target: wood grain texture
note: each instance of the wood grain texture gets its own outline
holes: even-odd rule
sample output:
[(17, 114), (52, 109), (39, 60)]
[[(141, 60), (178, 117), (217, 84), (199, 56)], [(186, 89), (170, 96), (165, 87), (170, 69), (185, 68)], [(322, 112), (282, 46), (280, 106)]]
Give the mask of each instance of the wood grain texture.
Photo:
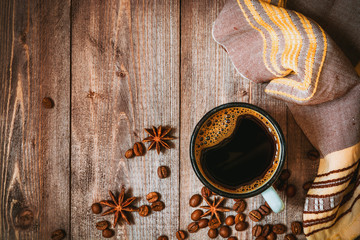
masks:
[[(110, 217), (96, 216), (90, 212), (91, 203), (104, 199), (109, 199), (108, 190), (119, 192), (122, 186), (128, 187), (133, 195), (139, 198), (134, 205), (139, 206), (147, 203), (145, 197), (147, 193), (154, 191), (159, 192), (166, 207), (162, 212), (154, 212), (146, 218), (141, 217), (136, 213), (132, 214), (133, 226), (119, 225), (115, 228), (117, 239), (154, 239), (163, 234), (170, 236), (175, 233), (178, 226), (179, 197), (179, 107), (179, 6), (177, 1), (113, 1), (101, 2), (95, 1), (73, 1), (72, 44), (72, 151), (72, 180), (71, 185), (72, 235), (73, 239), (99, 239), (102, 232), (95, 229), (94, 224), (101, 219), (114, 220)], [(175, 128), (170, 135), (178, 137), (173, 143), (174, 148), (159, 155), (154, 151), (149, 151), (144, 157), (124, 158), (124, 152), (134, 144), (147, 136), (142, 129), (163, 124), (161, 125)], [(171, 168), (170, 178), (158, 179), (157, 169), (161, 164)]]
[[(70, 215), (69, 210), (70, 178), (69, 165), (70, 81), (70, 19), (69, 15), (70, 7), (69, 1), (1, 1), (0, 6), (1, 25), (0, 76), (0, 174), (0, 239), (32, 239), (49, 238), (52, 231), (60, 227), (68, 232)], [(27, 230), (23, 230), (16, 225), (16, 216), (23, 208), (27, 208), (33, 212), (34, 220)], [(55, 107), (51, 109), (44, 109), (41, 104), (43, 97), (51, 97), (55, 103)]]

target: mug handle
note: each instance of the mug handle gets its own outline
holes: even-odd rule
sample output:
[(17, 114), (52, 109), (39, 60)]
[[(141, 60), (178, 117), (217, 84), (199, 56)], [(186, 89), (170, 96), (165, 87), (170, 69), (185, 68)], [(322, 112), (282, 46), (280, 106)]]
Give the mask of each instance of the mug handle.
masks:
[(273, 187), (274, 186), (272, 186), (268, 188), (268, 189), (261, 193), (263, 197), (270, 207), (271, 208), (273, 212), (277, 213), (281, 212), (284, 208), (284, 204), (283, 202)]

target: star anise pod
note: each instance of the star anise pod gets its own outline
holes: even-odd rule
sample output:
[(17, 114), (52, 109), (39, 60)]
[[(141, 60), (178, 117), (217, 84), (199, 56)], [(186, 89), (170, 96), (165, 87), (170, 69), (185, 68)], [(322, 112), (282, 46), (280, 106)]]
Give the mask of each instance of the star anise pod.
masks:
[(203, 197), (203, 198), (206, 202), (209, 205), (207, 206), (201, 206), (200, 208), (209, 210), (205, 212), (201, 217), (201, 218), (210, 214), (211, 214), (210, 220), (215, 215), (216, 218), (221, 225), (221, 221), (219, 216), (219, 212), (226, 212), (230, 211), (230, 209), (218, 206), (223, 202), (223, 200), (226, 198), (221, 198), (216, 204), (216, 198), (214, 198), (214, 200), (211, 204), (210, 202), (207, 198)]
[(144, 129), (150, 136), (144, 139), (143, 142), (151, 142), (151, 143), (148, 148), (148, 150), (152, 149), (155, 145), (158, 154), (160, 153), (161, 147), (162, 146), (168, 149), (170, 149), (170, 146), (164, 141), (169, 140), (173, 140), (174, 138), (167, 136), (166, 136), (171, 130), (171, 128), (163, 129), (161, 125), (157, 128), (153, 126), (152, 129)]
[(110, 190), (109, 194), (112, 200), (108, 200), (100, 201), (100, 204), (110, 207), (110, 209), (103, 213), (102, 216), (108, 215), (110, 214), (114, 214), (114, 220), (113, 227), (115, 227), (119, 219), (119, 217), (121, 217), (129, 224), (131, 223), (130, 222), (125, 214), (125, 212), (131, 212), (136, 211), (138, 210), (134, 207), (129, 205), (136, 199), (136, 197), (132, 197), (125, 200), (124, 196), (125, 194), (125, 188), (122, 188), (121, 192), (119, 196), (117, 201), (114, 195)]

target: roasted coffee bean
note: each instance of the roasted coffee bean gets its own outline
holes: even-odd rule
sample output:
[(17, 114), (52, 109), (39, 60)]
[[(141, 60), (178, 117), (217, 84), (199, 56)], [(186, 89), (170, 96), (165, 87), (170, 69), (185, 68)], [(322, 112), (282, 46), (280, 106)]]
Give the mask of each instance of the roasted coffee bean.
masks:
[(16, 216), (15, 220), (16, 226), (22, 229), (27, 229), (32, 226), (34, 218), (34, 214), (33, 213), (30, 209), (26, 208), (25, 208), (21, 210), (20, 211)]
[(258, 236), (258, 238), (257, 236), (255, 240), (266, 240), (266, 238), (262, 236)]
[(153, 203), (152, 202), (151, 209), (154, 211), (160, 211), (164, 209), (165, 208), (165, 204), (161, 201), (157, 201)]
[(242, 213), (240, 213), (236, 215), (235, 218), (235, 224), (236, 224), (240, 222), (244, 222), (246, 217), (246, 215)]
[(133, 147), (134, 154), (137, 156), (143, 156), (145, 152), (145, 150), (144, 145), (140, 142), (136, 142)]
[(189, 224), (188, 227), (188, 232), (190, 233), (194, 233), (198, 231), (199, 230), (199, 226), (197, 222), (193, 222)]
[(284, 234), (286, 231), (286, 226), (282, 224), (277, 224), (273, 226), (273, 232), (277, 234)]
[(91, 209), (94, 214), (98, 214), (102, 212), (102, 208), (100, 204), (98, 203), (94, 203), (93, 205), (92, 203)]
[(228, 240), (237, 240), (237, 238), (233, 236), (232, 236), (227, 239)]
[(274, 187), (275, 185), (275, 188), (279, 191), (284, 191), (286, 189), (287, 183), (278, 179), (275, 183)]
[(281, 173), (279, 177), (280, 180), (285, 181), (289, 179), (290, 175), (291, 175), (289, 170), (288, 169), (284, 169)]
[(284, 238), (284, 240), (296, 240), (296, 237), (292, 234), (287, 234)]
[(191, 215), (191, 219), (194, 221), (198, 221), (201, 217), (203, 215), (203, 211), (199, 209), (195, 210)]
[(277, 239), (277, 235), (273, 232), (271, 232), (266, 236), (266, 240), (276, 240)]
[(243, 212), (246, 208), (246, 203), (245, 201), (241, 199), (240, 201), (236, 202), (235, 203), (233, 206), (233, 210), (237, 212), (238, 213), (239, 213)]
[(202, 201), (202, 197), (198, 194), (196, 194), (192, 196), (189, 201), (189, 205), (192, 207), (197, 207)]
[(216, 229), (209, 229), (208, 234), (209, 238), (211, 238), (212, 239), (217, 237), (218, 235), (218, 230)]
[(131, 158), (134, 157), (134, 153), (133, 149), (128, 149), (125, 153), (125, 157), (127, 158)]
[(303, 188), (306, 192), (307, 191), (311, 188), (312, 184), (312, 182), (310, 181), (305, 183), (304, 182)]
[(218, 228), (221, 224), (222, 223), (218, 221), (217, 218), (211, 218), (208, 223), (209, 228), (213, 229)]
[(287, 186), (285, 193), (286, 191), (286, 196), (290, 198), (295, 196), (296, 194), (296, 187), (294, 185), (290, 184)]
[(229, 226), (231, 226), (235, 224), (235, 217), (231, 215), (229, 216), (225, 219), (225, 224)]
[(110, 225), (110, 223), (108, 221), (104, 220), (105, 221), (101, 221), (96, 223), (96, 227), (98, 230), (102, 230), (107, 229)]
[(262, 218), (262, 216), (260, 212), (256, 210), (252, 210), (248, 215), (249, 215), (249, 217), (252, 221), (257, 222), (261, 220)]
[(65, 238), (66, 234), (64, 230), (60, 229), (57, 230), (53, 232), (52, 231), (51, 238), (53, 240), (61, 240)]
[(261, 235), (262, 236), (266, 237), (271, 231), (271, 226), (268, 224), (266, 224), (265, 226), (264, 224)]
[(111, 229), (104, 229), (102, 232), (102, 236), (105, 238), (110, 238), (114, 236), (114, 231)]
[(182, 240), (186, 239), (186, 235), (185, 231), (181, 230), (180, 230), (176, 232), (176, 237), (178, 240)]
[(271, 212), (270, 208), (266, 207), (268, 206), (262, 205), (261, 205), (258, 210), (259, 210), (260, 213), (264, 216), (266, 216), (270, 214)]
[(238, 199), (232, 199), (236, 202), (238, 202), (244, 200), (240, 198)]
[(252, 229), (252, 235), (255, 237), (257, 237), (261, 235), (262, 231), (262, 226), (260, 225), (255, 225)]
[(54, 107), (54, 101), (49, 97), (45, 97), (44, 99), (43, 97), (42, 103), (43, 107), (47, 109), (50, 109)]
[(238, 231), (243, 231), (247, 229), (248, 225), (246, 222), (240, 222), (235, 225), (235, 229)]
[(226, 238), (230, 236), (231, 235), (231, 231), (230, 227), (226, 226), (222, 226), (219, 231), (220, 236), (224, 238)]
[(302, 233), (302, 224), (300, 222), (294, 221), (296, 222), (292, 222), (291, 225), (291, 230), (294, 235), (298, 235)]
[(158, 169), (157, 174), (158, 172), (158, 177), (162, 179), (165, 178), (167, 178), (169, 175), (169, 171), (168, 167), (164, 166), (160, 166)]
[(208, 226), (209, 220), (205, 218), (204, 219), (200, 219), (198, 222), (198, 224), (200, 228), (204, 228)]
[(163, 236), (158, 237), (158, 240), (168, 240), (168, 237), (163, 235)]
[(212, 194), (211, 189), (210, 191), (207, 187), (203, 186), (205, 187), (202, 187), (201, 191), (201, 195), (205, 198), (209, 198)]
[(308, 159), (312, 160), (314, 161), (319, 159), (320, 155), (318, 151), (314, 149), (315, 150), (310, 150), (307, 154)]
[(156, 202), (159, 198), (159, 194), (155, 192), (149, 192), (151, 193), (147, 194), (146, 198), (149, 203), (151, 203)]
[[(138, 210), (139, 215), (143, 217), (148, 216), (150, 212), (150, 207), (146, 205), (142, 205)], [(156, 211), (155, 209), (154, 211)]]

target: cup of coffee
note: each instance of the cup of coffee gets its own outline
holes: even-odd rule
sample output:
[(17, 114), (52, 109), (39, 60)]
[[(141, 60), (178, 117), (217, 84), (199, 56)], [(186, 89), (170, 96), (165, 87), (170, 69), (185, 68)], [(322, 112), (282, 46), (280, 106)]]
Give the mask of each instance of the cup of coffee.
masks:
[(285, 143), (283, 134), (278, 124), (270, 115), (260, 108), (251, 104), (238, 102), (224, 104), (217, 107), (208, 112), (197, 124), (192, 134), (190, 146), (190, 156), (193, 168), (197, 176), (204, 185), (212, 191), (222, 196), (230, 198), (246, 198), (261, 194), (274, 212), (279, 212), (283, 210), (284, 204), (272, 186), (272, 185), (279, 176), (285, 161)]

